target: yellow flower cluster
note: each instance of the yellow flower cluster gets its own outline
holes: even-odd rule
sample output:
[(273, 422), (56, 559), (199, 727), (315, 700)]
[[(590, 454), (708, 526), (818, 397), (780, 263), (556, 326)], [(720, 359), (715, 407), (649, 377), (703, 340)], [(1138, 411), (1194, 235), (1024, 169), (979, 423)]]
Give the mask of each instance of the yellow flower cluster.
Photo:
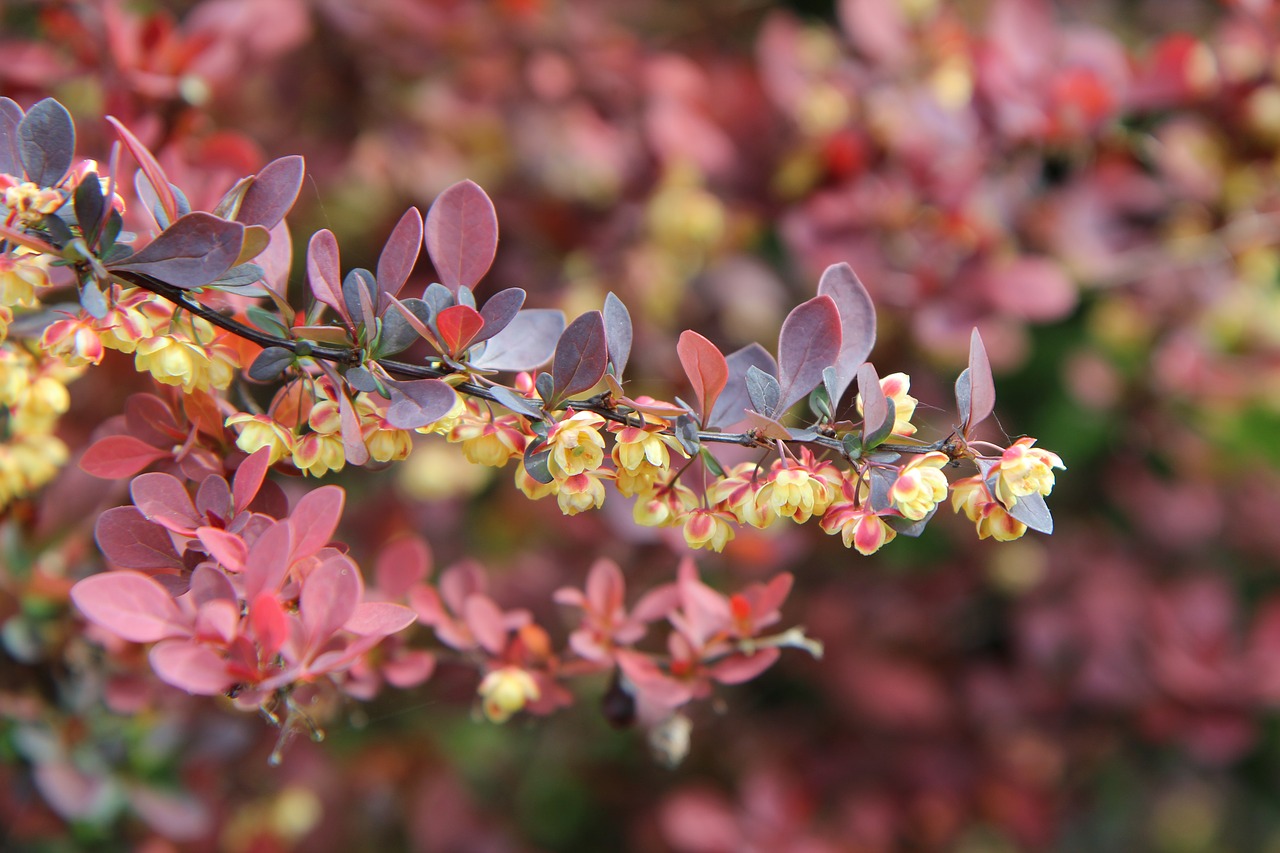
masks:
[(66, 384), (78, 376), (81, 369), (66, 365), (60, 358), (44, 355), (36, 355), (11, 343), (0, 346), (0, 481), (0, 507), (29, 494), (52, 479), (68, 458), (67, 446), (53, 434), (58, 418), (69, 409), (70, 397)]

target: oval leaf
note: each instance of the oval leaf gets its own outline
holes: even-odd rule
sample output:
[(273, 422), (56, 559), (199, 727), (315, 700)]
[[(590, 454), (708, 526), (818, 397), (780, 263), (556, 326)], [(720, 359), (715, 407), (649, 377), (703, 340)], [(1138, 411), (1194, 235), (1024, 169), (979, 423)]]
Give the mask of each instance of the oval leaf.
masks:
[(147, 520), (137, 508), (132, 506), (122, 506), (109, 509), (102, 513), (95, 524), (95, 540), (108, 561), (118, 567), (128, 569), (181, 569), (184, 565), (174, 548), (171, 538), (165, 529)]
[(194, 212), (181, 217), (138, 253), (129, 256), (121, 262), (109, 266), (113, 269), (128, 270), (146, 274), (179, 288), (199, 287), (212, 282), (236, 263), (243, 242), (244, 226), (239, 223), (226, 221), (204, 212)]
[(678, 356), (700, 405), (700, 423), (707, 424), (716, 402), (728, 381), (729, 369), (725, 357), (714, 344), (696, 332), (688, 330), (681, 334), (677, 347)]
[(66, 175), (73, 161), (75, 146), (75, 129), (73, 120), (65, 107), (53, 98), (45, 98), (32, 106), (18, 126), (18, 149), (23, 169), (29, 180), (43, 187), (54, 186)]
[(440, 341), (446, 348), (445, 354), (455, 358), (465, 351), (484, 326), (484, 319), (479, 311), (464, 305), (455, 305), (440, 312), (435, 321)]
[(604, 375), (608, 357), (603, 317), (599, 311), (591, 311), (577, 318), (565, 331), (556, 346), (552, 370), (556, 401), (587, 391), (596, 385)]
[(146, 575), (132, 571), (113, 571), (91, 576), (78, 582), (72, 587), (70, 595), (77, 608), (93, 623), (130, 642), (147, 643), (185, 634), (181, 613), (174, 600), (162, 585)]
[(498, 222), (493, 204), (483, 189), (469, 179), (450, 186), (437, 197), (426, 216), (424, 242), (442, 283), (455, 293), (461, 287), (472, 287), (485, 275), (494, 260), (498, 239)]
[(179, 207), (176, 197), (164, 171), (151, 153), (126, 126), (113, 116), (107, 116), (106, 120), (114, 126), (128, 149), (140, 166), (151, 191), (155, 195), (167, 221), (172, 222), (179, 217)]
[(0, 99), (0, 173), (18, 176), (22, 174), (22, 169), (18, 129), (24, 116), (22, 108), (14, 101), (6, 96)]
[(979, 333), (975, 327), (971, 334), (968, 374), (968, 384), (969, 398), (967, 410), (961, 410), (966, 435), (993, 412), (995, 400), (995, 389), (989, 360)]
[(457, 402), (457, 394), (451, 386), (437, 378), (402, 382), (388, 383), (391, 391), (391, 404), (387, 409), (386, 419), (394, 428), (410, 430), (425, 426), (447, 415)]
[(332, 233), (325, 228), (314, 234), (308, 244), (307, 257), (307, 274), (311, 291), (315, 299), (333, 309), (350, 328), (354, 324), (348, 311), (343, 297), (339, 250), (336, 239)]
[(174, 640), (156, 645), (149, 654), (150, 665), (160, 679), (172, 686), (195, 695), (218, 695), (227, 691), (236, 680), (228, 674), (226, 661), (210, 648), (191, 641)]
[(863, 408), (864, 422), (862, 433), (862, 445), (864, 449), (872, 448), (884, 440), (891, 433), (896, 417), (895, 405), (883, 392), (877, 372), (869, 362), (864, 362), (860, 367), (858, 373), (858, 386)]
[(708, 426), (724, 429), (740, 422), (745, 418), (744, 412), (752, 404), (745, 378), (752, 367), (773, 376), (777, 371), (777, 365), (772, 355), (758, 343), (752, 343), (728, 355), (726, 359), (729, 375), (724, 391), (713, 408)]
[(791, 311), (783, 324), (779, 339), (778, 362), (779, 401), (775, 414), (780, 417), (796, 402), (810, 393), (822, 380), (823, 369), (835, 363), (842, 342), (839, 312), (833, 299), (825, 295), (820, 295), (801, 304)]
[(104, 479), (116, 479), (132, 476), (157, 461), (171, 456), (171, 450), (155, 447), (129, 435), (107, 436), (94, 443), (82, 456), (79, 465), (87, 474)]
[(841, 344), (835, 363), (836, 377), (833, 387), (832, 407), (838, 406), (839, 400), (855, 377), (861, 364), (866, 361), (874, 346), (876, 338), (876, 313), (870, 295), (849, 264), (843, 262), (827, 267), (819, 281), (818, 293), (832, 298), (838, 310), (841, 330)]
[(291, 155), (274, 160), (266, 165), (252, 180), (245, 193), (235, 219), (246, 225), (257, 225), (269, 230), (275, 227), (291, 209), (300, 191), (305, 173), (305, 161), (301, 156)]
[(633, 340), (633, 324), (628, 310), (623, 302), (612, 291), (606, 295), (603, 310), (610, 364), (616, 377), (621, 378), (628, 362)]
[(509, 325), (518, 314), (525, 300), (526, 294), (522, 288), (507, 288), (491, 296), (479, 311), (484, 320), (484, 326), (472, 341), (472, 345), (491, 339)]
[(340, 486), (330, 485), (313, 490), (302, 497), (291, 512), (289, 521), (293, 534), (292, 560), (298, 560), (315, 554), (332, 540), (343, 511), (345, 500), (345, 492)]
[(378, 291), (395, 297), (404, 286), (416, 262), (423, 243), (423, 221), (421, 213), (415, 207), (410, 207), (401, 218), (387, 241), (379, 257), (376, 273)]
[(554, 309), (527, 309), (520, 311), (503, 330), (488, 340), (483, 353), (471, 360), (472, 365), (483, 369), (507, 372), (534, 370), (552, 358), (558, 341), (565, 330), (565, 317), (561, 311)]
[(357, 567), (346, 555), (337, 555), (325, 561), (308, 575), (304, 583), (299, 603), (299, 610), (310, 648), (316, 649), (340, 629), (354, 613), (361, 597), (362, 585)]

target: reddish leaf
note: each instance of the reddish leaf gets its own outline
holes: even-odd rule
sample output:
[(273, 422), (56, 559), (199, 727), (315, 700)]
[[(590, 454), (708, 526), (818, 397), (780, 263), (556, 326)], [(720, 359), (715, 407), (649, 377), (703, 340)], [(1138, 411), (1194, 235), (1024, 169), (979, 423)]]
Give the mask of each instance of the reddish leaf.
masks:
[(361, 602), (354, 613), (344, 624), (344, 629), (360, 636), (386, 636), (400, 631), (412, 624), (418, 618), (411, 608), (387, 602)]
[(712, 678), (724, 684), (737, 684), (749, 681), (757, 677), (779, 659), (780, 653), (777, 648), (762, 649), (751, 655), (734, 654), (712, 665), (710, 672)]
[(364, 465), (370, 458), (367, 447), (364, 442), (361, 421), (349, 396), (344, 392), (340, 392), (338, 396), (340, 415), (341, 434), (346, 461), (354, 465)]
[(282, 520), (273, 524), (261, 533), (251, 546), (245, 562), (244, 581), (244, 599), (251, 601), (264, 592), (273, 594), (281, 588), (291, 565), (292, 525), (288, 520)]
[(90, 621), (130, 642), (148, 643), (186, 633), (181, 612), (170, 594), (160, 583), (139, 572), (123, 570), (94, 575), (77, 582), (71, 589), (71, 598), (77, 607)]
[(206, 563), (202, 563), (193, 570), (188, 591), (191, 600), (198, 608), (210, 602), (221, 600), (234, 603), (240, 601), (228, 575)]
[(289, 522), (293, 531), (293, 545), (292, 557), (294, 561), (315, 554), (332, 540), (343, 511), (345, 500), (345, 492), (340, 486), (329, 485), (318, 488), (306, 494), (297, 503), (290, 515)]
[(590, 311), (577, 318), (565, 331), (556, 346), (552, 369), (555, 402), (588, 390), (599, 382), (605, 372), (608, 356), (603, 318), (599, 311)]
[(186, 431), (178, 425), (172, 410), (164, 401), (152, 394), (138, 393), (129, 396), (125, 403), (124, 412), (129, 433), (157, 447), (163, 447), (182, 442), (186, 436)]
[(830, 296), (820, 295), (801, 304), (791, 311), (784, 322), (780, 333), (778, 354), (780, 395), (776, 414), (780, 416), (821, 382), (824, 368), (835, 364), (842, 343), (840, 315), (835, 302)]
[(299, 610), (307, 638), (308, 647), (313, 650), (318, 648), (342, 627), (353, 614), (361, 597), (361, 582), (358, 569), (346, 555), (337, 555), (328, 559), (310, 573), (304, 582), (299, 604)]
[(204, 479), (197, 490), (195, 498), (195, 506), (198, 515), (205, 518), (211, 518), (215, 517), (224, 521), (230, 520), (233, 512), (231, 491), (225, 479), (220, 476), (211, 476)]
[(209, 284), (237, 263), (244, 237), (244, 226), (237, 222), (226, 221), (205, 212), (193, 212), (179, 218), (140, 251), (108, 266), (112, 269), (130, 271), (146, 274), (179, 288), (194, 288)]
[(432, 565), (432, 556), (428, 544), (416, 535), (397, 539), (388, 544), (379, 552), (375, 566), (375, 575), (379, 591), (387, 597), (397, 598), (407, 593), (413, 586), (426, 579)]
[(305, 162), (301, 156), (291, 155), (274, 160), (266, 165), (253, 179), (246, 191), (235, 218), (244, 225), (259, 225), (269, 230), (278, 225), (294, 204), (301, 188), (305, 172)]
[(698, 400), (700, 408), (700, 423), (705, 427), (716, 402), (728, 381), (729, 371), (727, 361), (718, 348), (703, 336), (691, 330), (686, 330), (680, 336), (677, 347), (678, 356)]
[(315, 233), (308, 244), (307, 259), (307, 274), (311, 291), (316, 300), (332, 308), (349, 327), (354, 325), (343, 298), (339, 249), (336, 239), (330, 230), (324, 229)]
[(105, 479), (118, 479), (132, 476), (158, 460), (172, 455), (170, 450), (157, 448), (129, 435), (115, 435), (101, 439), (89, 447), (81, 458), (79, 465), (87, 474)]
[(170, 474), (159, 472), (154, 472), (137, 476), (129, 486), (134, 504), (146, 518), (180, 534), (190, 535), (203, 522), (182, 482)]
[(256, 451), (244, 460), (236, 470), (232, 487), (234, 508), (237, 513), (245, 510), (257, 495), (270, 464), (270, 448), (264, 447)]
[(446, 355), (456, 357), (464, 352), (484, 326), (484, 320), (481, 314), (473, 308), (465, 305), (456, 305), (442, 310), (435, 319), (440, 341), (446, 348)]
[(263, 592), (253, 599), (249, 609), (249, 620), (251, 630), (258, 640), (262, 652), (266, 657), (274, 656), (282, 647), (288, 638), (289, 629), (288, 618), (277, 598), (271, 592)]
[(229, 571), (240, 572), (244, 570), (250, 549), (241, 536), (229, 533), (222, 529), (204, 526), (196, 529), (196, 536), (210, 556)]
[(149, 150), (119, 120), (112, 116), (107, 116), (106, 120), (115, 127), (125, 145), (138, 163), (157, 196), (163, 211), (171, 223), (178, 219), (178, 204), (165, 173)]
[(746, 378), (752, 367), (768, 375), (776, 375), (777, 365), (773, 357), (759, 343), (752, 343), (727, 356), (726, 361), (729, 371), (729, 377), (724, 391), (713, 408), (708, 426), (726, 428), (742, 421), (745, 417), (744, 412), (751, 404)]
[(224, 693), (235, 683), (235, 679), (228, 673), (226, 661), (210, 648), (188, 640), (172, 640), (157, 644), (149, 653), (149, 661), (157, 676), (166, 683), (192, 694), (212, 696)]
[(165, 529), (147, 520), (137, 508), (132, 506), (123, 506), (106, 510), (99, 517), (95, 526), (95, 538), (106, 559), (116, 566), (129, 569), (180, 569), (183, 565), (173, 546), (171, 538)]
[(386, 243), (379, 257), (376, 273), (378, 291), (389, 296), (396, 296), (404, 286), (416, 262), (423, 243), (423, 220), (420, 212), (411, 206), (401, 218)]
[(498, 240), (498, 223), (492, 202), (482, 189), (472, 181), (466, 180), (453, 185), (440, 194), (432, 205), (426, 218), (424, 242), (442, 283), (455, 293), (462, 286), (471, 287), (483, 277), (493, 262)]
[[(861, 364), (867, 360), (876, 340), (876, 314), (870, 295), (848, 263), (839, 263), (826, 268), (820, 280), (817, 293), (829, 296), (834, 300), (840, 317), (841, 335), (841, 346), (835, 362), (836, 372), (836, 393), (841, 396), (853, 380)], [(833, 406), (839, 403), (838, 399), (831, 402)]]
[(463, 612), (466, 624), (481, 647), (493, 655), (499, 655), (506, 646), (507, 630), (502, 612), (492, 600), (483, 595), (471, 595), (464, 601)]

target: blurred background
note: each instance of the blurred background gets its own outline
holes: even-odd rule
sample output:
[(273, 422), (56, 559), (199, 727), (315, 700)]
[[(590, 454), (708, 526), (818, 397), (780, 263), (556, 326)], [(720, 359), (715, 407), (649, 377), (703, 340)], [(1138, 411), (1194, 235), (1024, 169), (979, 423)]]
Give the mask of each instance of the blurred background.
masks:
[[(812, 294), (825, 265), (848, 260), (878, 302), (878, 370), (910, 372), (925, 439), (951, 430), (950, 388), (978, 326), (997, 370), (999, 424), (1012, 438), (1029, 433), (1067, 462), (1051, 500), (1058, 532), (1002, 545), (976, 541), (970, 524), (942, 512), (924, 535), (863, 559), (809, 524), (740, 535), (723, 553), (699, 558), (704, 577), (725, 587), (791, 570), (798, 580), (783, 616), (826, 643), (825, 660), (788, 655), (764, 677), (697, 711), (689, 758), (673, 771), (650, 758), (641, 732), (610, 730), (597, 709), (604, 683), (559, 715), (496, 726), (472, 719), (473, 677), (445, 669), (423, 687), (340, 710), (323, 745), (296, 740), (279, 770), (265, 766), (275, 733), (263, 721), (186, 697), (103, 658), (67, 607), (66, 586), (95, 567), (90, 524), (100, 508), (128, 502), (122, 488), (69, 473), (0, 520), (0, 846), (7, 850), (805, 851), (1280, 851), (1280, 239), (1280, 4), (1269, 0), (794, 0), (361, 0), (210, 0), (170, 3), (8, 0), (0, 6), (0, 92), (25, 105), (54, 94), (77, 116), (81, 154), (106, 159), (114, 114), (147, 141), (198, 209), (275, 155), (305, 154), (310, 174), (291, 221), (297, 246), (319, 227), (338, 234), (345, 267), (374, 265), (381, 243), (408, 204), (425, 208), (446, 185), (471, 177), (494, 197), (502, 229), (498, 259), (481, 291), (523, 286), (532, 304), (582, 312), (618, 292), (636, 320), (635, 389), (662, 397), (684, 392), (674, 338), (693, 327), (728, 351), (757, 339), (771, 349), (786, 311)], [(672, 577), (681, 547), (674, 539), (634, 530), (615, 494), (600, 513), (566, 519), (435, 439), (387, 472), (348, 471), (347, 539), (366, 562), (386, 536), (413, 529), (430, 541), (437, 569), (469, 556), (492, 571), (497, 599), (568, 631), (549, 592), (580, 581), (597, 555), (619, 561), (634, 591)], [(74, 448), (142, 382), (122, 360), (78, 382), (62, 433)]]

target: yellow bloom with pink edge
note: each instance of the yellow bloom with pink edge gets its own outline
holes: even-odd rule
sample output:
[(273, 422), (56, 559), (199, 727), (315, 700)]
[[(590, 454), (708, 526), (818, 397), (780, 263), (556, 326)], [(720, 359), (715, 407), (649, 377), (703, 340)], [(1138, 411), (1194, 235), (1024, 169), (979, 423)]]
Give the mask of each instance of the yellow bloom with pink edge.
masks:
[(572, 516), (601, 506), (605, 498), (605, 489), (600, 477), (584, 472), (557, 481), (557, 502), (564, 515)]
[(319, 477), (327, 473), (340, 471), (345, 465), (345, 451), (342, 438), (339, 434), (324, 434), (316, 432), (310, 432), (294, 442), (292, 461), (295, 466), (310, 476)]
[(598, 428), (605, 422), (603, 417), (593, 412), (579, 412), (554, 425), (548, 434), (547, 445), (550, 452), (548, 463), (553, 476), (558, 480), (598, 469), (603, 461), (604, 439)]
[[(881, 391), (893, 401), (895, 411), (894, 415), (895, 419), (892, 434), (905, 437), (915, 435), (916, 427), (910, 422), (919, 401), (908, 393), (910, 388), (910, 378), (907, 374), (899, 372), (880, 378)], [(863, 403), (860, 394), (856, 396), (856, 405), (858, 413), (863, 415)]]
[(722, 551), (726, 544), (734, 538), (735, 534), (730, 522), (734, 518), (729, 513), (699, 508), (686, 514), (683, 525), (683, 536), (687, 545), (693, 549), (709, 549), (718, 553)]
[(541, 695), (540, 689), (531, 674), (520, 667), (506, 666), (490, 671), (481, 682), (478, 688), (478, 693), (482, 700), (482, 707), (487, 718), (494, 723), (503, 723), (516, 713), (524, 708), (529, 702), (538, 700)]
[(264, 414), (253, 415), (246, 413), (239, 413), (226, 419), (226, 427), (241, 426), (236, 442), (237, 447), (250, 454), (264, 447), (269, 447), (269, 464), (273, 465), (293, 452), (294, 436), (292, 432), (269, 416)]
[(104, 345), (99, 333), (88, 323), (76, 317), (72, 317), (53, 322), (46, 327), (40, 338), (40, 347), (45, 351), (59, 357), (68, 365), (77, 366), (100, 363), (104, 353)]
[(19, 306), (31, 307), (39, 303), (34, 289), (49, 286), (50, 280), (44, 265), (43, 256), (9, 253), (0, 254), (0, 304), (8, 307)]
[(1055, 479), (1052, 468), (1066, 469), (1059, 455), (1033, 446), (1036, 439), (1024, 437), (1019, 439), (1003, 452), (997, 471), (996, 489), (998, 497), (1009, 509), (1015, 505), (1018, 498), (1035, 493), (1047, 496), (1055, 485)]
[(955, 482), (952, 487), (952, 505), (956, 512), (963, 511), (970, 521), (974, 522), (980, 539), (993, 538), (999, 541), (1010, 541), (1020, 538), (1026, 531), (1026, 525), (1011, 516), (1002, 504), (993, 497), (980, 476), (974, 476)]
[(891, 527), (877, 514), (857, 504), (850, 502), (842, 502), (831, 506), (819, 524), (822, 529), (832, 535), (839, 533), (845, 546), (853, 548), (865, 556), (873, 554), (896, 537), (896, 531)]
[(930, 452), (911, 460), (901, 471), (890, 490), (890, 498), (904, 517), (916, 521), (923, 519), (947, 496), (948, 482), (941, 469), (949, 462), (948, 456), (939, 452)]
[(182, 387), (187, 394), (197, 390), (208, 390), (210, 377), (210, 359), (204, 348), (187, 340), (170, 335), (160, 335), (144, 339), (138, 342), (135, 352), (135, 369), (140, 372), (149, 372), (155, 380), (163, 384)]
[(824, 513), (832, 499), (832, 490), (826, 481), (800, 466), (775, 469), (757, 496), (757, 504), (762, 513), (769, 510), (780, 516), (788, 517), (800, 524), (815, 516)]

